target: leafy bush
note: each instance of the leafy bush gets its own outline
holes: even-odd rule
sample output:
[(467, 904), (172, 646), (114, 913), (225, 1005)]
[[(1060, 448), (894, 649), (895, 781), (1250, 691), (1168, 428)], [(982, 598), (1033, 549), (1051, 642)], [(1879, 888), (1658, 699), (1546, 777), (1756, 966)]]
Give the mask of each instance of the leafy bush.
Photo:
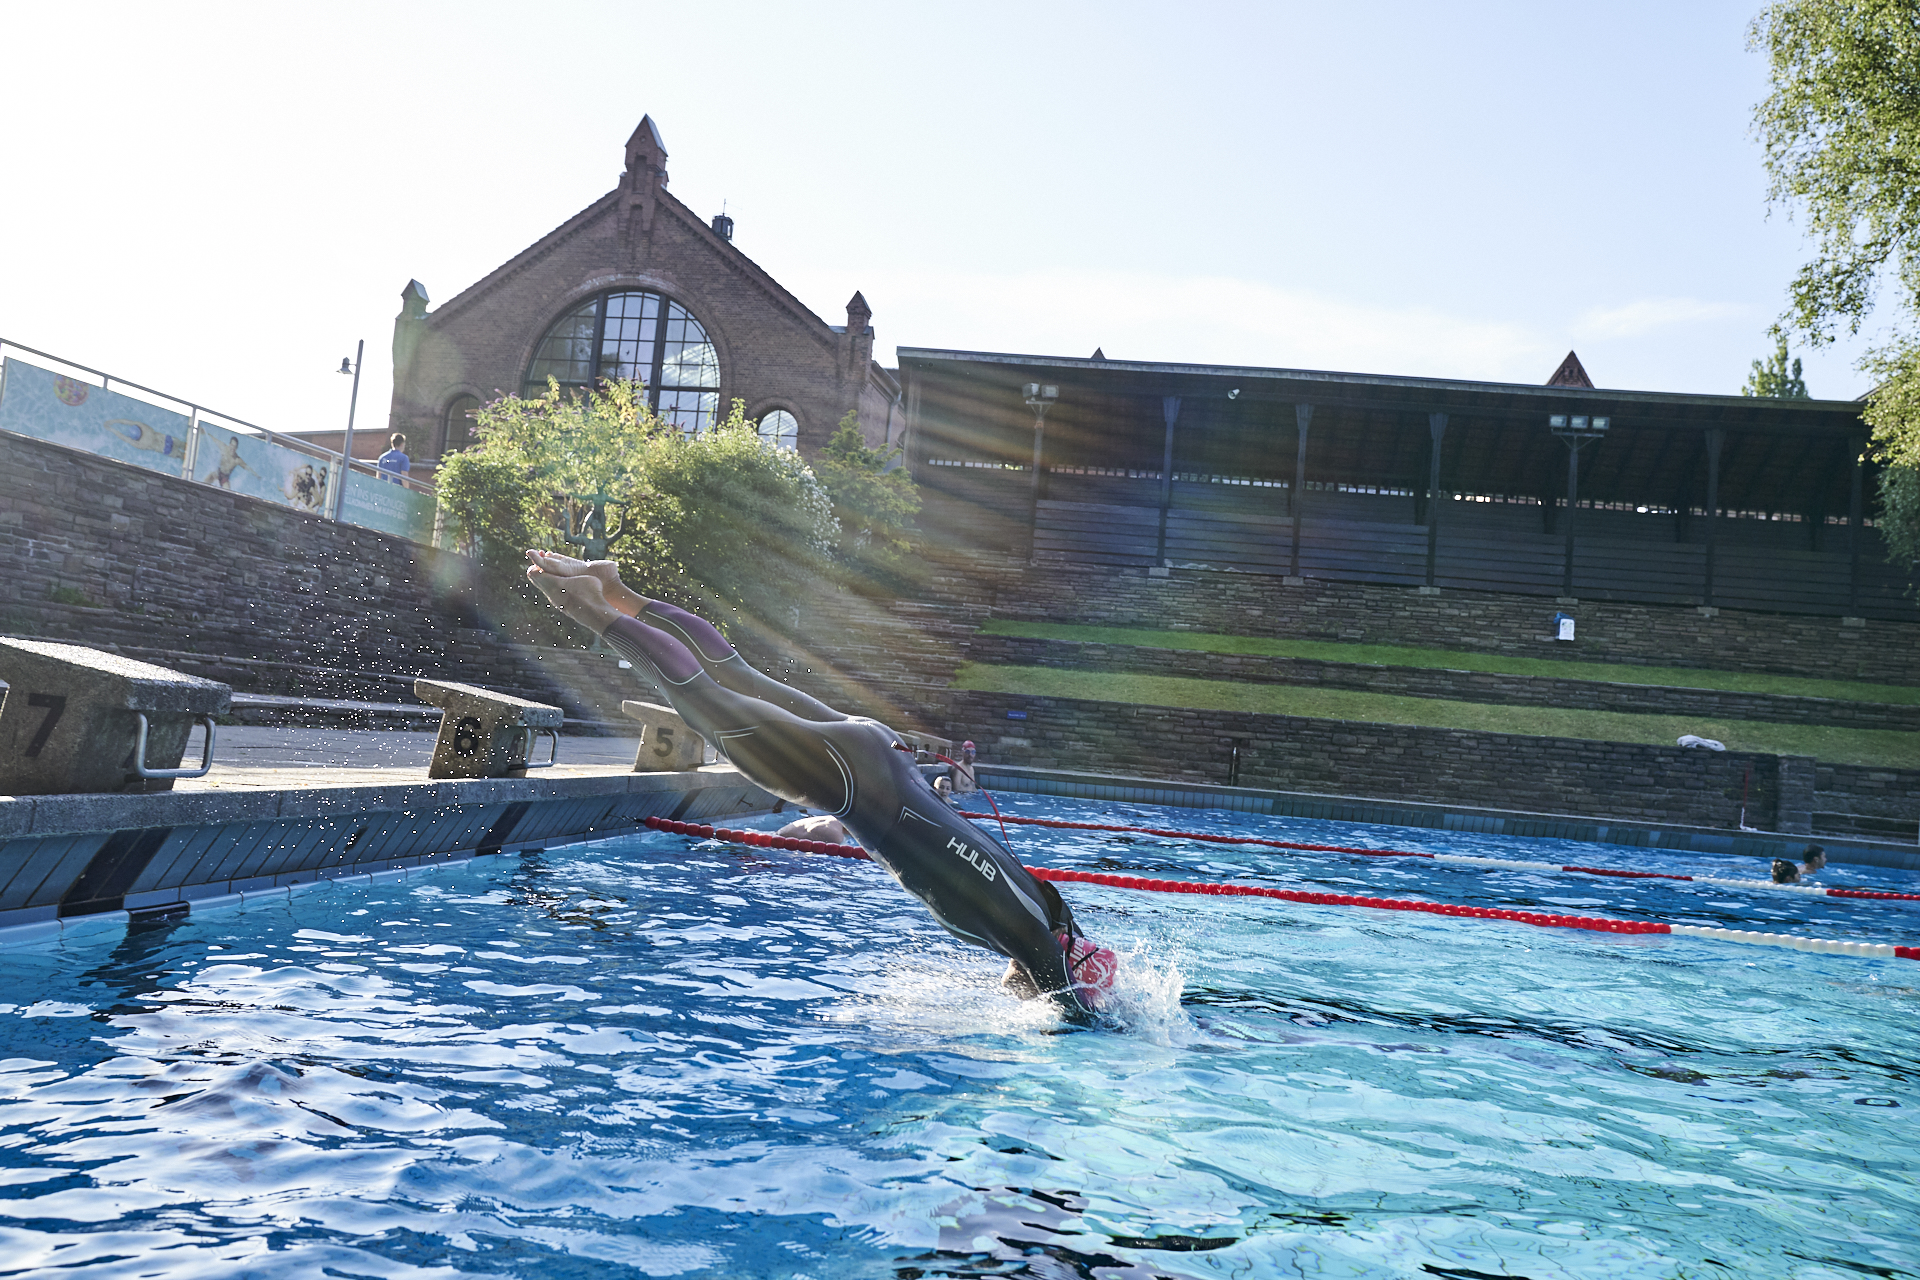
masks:
[(815, 469), (831, 500), (840, 531), (835, 558), (855, 584), (878, 585), (898, 578), (913, 547), (910, 539), (921, 503), (915, 484), (904, 468), (887, 469), (900, 455), (899, 448), (869, 449), (858, 427), (857, 414), (849, 412), (823, 450)]
[(695, 604), (721, 626), (743, 614), (779, 632), (790, 628), (795, 608), (814, 595), (840, 534), (826, 490), (799, 456), (764, 443), (736, 400), (726, 417), (692, 440), (648, 408), (642, 383), (614, 381), (591, 393), (564, 392), (553, 382), (541, 398), (502, 397), (477, 414), (479, 444), (446, 457), (439, 486), (447, 526), (476, 549), (490, 568), (504, 570), (528, 545), (577, 554), (559, 535), (566, 494), (607, 493), (618, 515), (609, 517), (610, 551), (630, 585), (647, 595)]

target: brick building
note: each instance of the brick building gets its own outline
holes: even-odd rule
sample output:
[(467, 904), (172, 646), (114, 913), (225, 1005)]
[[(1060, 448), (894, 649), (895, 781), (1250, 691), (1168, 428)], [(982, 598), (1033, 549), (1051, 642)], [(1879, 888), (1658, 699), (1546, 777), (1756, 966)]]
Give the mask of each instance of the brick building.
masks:
[(466, 439), (472, 411), (499, 392), (543, 391), (549, 374), (574, 387), (617, 375), (644, 381), (660, 413), (689, 431), (701, 430), (739, 399), (764, 433), (810, 454), (825, 443), (845, 413), (856, 409), (870, 445), (898, 437), (904, 426), (897, 380), (874, 361), (870, 307), (857, 291), (848, 302), (844, 326), (824, 322), (730, 242), (731, 221), (721, 214), (708, 223), (667, 192), (666, 150), (649, 116), (628, 139), (620, 185), (458, 295), (433, 310), (419, 281), (408, 282), (393, 336), (394, 388), (389, 429), (406, 432), (414, 456), (430, 462)]

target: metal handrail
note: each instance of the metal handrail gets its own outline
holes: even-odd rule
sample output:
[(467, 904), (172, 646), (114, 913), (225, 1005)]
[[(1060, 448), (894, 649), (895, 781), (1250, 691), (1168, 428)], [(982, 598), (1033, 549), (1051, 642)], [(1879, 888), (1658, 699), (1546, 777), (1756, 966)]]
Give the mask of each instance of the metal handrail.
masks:
[[(520, 767), (524, 769), (531, 769), (551, 767), (557, 762), (558, 739), (559, 735), (557, 729), (529, 727), (525, 731), (527, 735), (527, 762)], [(552, 744), (548, 761), (534, 763), (532, 758), (534, 743), (541, 733), (549, 736)]]
[(203, 777), (210, 771), (214, 747), (215, 721), (213, 715), (198, 716), (195, 722), (205, 727), (206, 732), (200, 768), (149, 769), (145, 762), (149, 733), (149, 722), (145, 713), (133, 712), (139, 722), (134, 757), (134, 768), (139, 777), (149, 779), (185, 779)]

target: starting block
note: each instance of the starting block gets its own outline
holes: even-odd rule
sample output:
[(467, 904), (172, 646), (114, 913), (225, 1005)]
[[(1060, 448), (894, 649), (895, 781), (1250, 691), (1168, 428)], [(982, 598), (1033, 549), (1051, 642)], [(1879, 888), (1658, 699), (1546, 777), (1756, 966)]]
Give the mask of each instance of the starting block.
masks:
[(623, 714), (641, 723), (642, 731), (634, 767), (634, 772), (651, 772), (692, 770), (717, 761), (717, 752), (671, 708), (643, 702), (623, 701), (621, 707)]
[[(227, 713), (232, 699), (230, 686), (82, 646), (32, 640), (0, 638), (0, 794), (30, 795), (171, 790), (175, 779), (201, 777), (211, 769), (216, 717)], [(205, 727), (199, 766), (180, 767), (194, 726)]]
[[(414, 682), (414, 692), (422, 701), (442, 709), (442, 721), (428, 773), (429, 778), (498, 778), (534, 768), (550, 767), (557, 760), (558, 730), (564, 719), (562, 709), (469, 685), (421, 678)], [(548, 760), (532, 760), (535, 738), (543, 734), (553, 740)]]

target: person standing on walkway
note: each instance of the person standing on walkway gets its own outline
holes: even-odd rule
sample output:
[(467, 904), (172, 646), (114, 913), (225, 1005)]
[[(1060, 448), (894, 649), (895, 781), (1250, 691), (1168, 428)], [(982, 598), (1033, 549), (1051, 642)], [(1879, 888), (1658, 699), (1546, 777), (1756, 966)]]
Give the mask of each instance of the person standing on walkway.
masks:
[(405, 481), (401, 478), (410, 472), (410, 457), (405, 451), (406, 439), (405, 434), (396, 432), (389, 437), (390, 448), (378, 457), (377, 468), (383, 474), (380, 478), (395, 484), (404, 485)]

